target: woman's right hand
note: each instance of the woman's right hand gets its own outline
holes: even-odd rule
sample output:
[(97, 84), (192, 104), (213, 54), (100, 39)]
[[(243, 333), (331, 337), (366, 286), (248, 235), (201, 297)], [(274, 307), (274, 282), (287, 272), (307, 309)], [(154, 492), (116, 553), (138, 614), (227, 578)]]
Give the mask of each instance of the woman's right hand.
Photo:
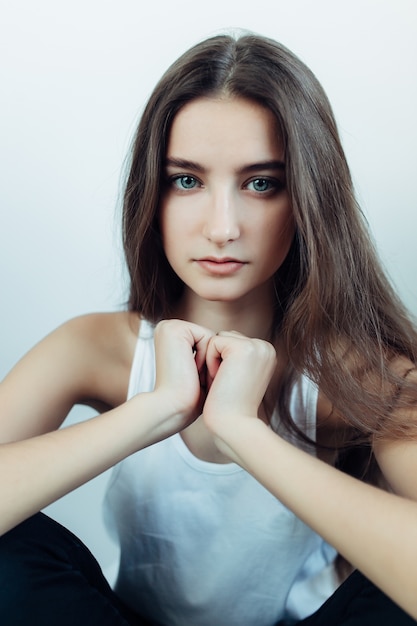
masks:
[(161, 321), (156, 327), (154, 335), (156, 364), (156, 377), (154, 393), (158, 395), (158, 401), (161, 407), (166, 407), (166, 419), (163, 425), (164, 437), (183, 429), (191, 423), (200, 415), (206, 392), (206, 356), (208, 344), (214, 333), (208, 329), (189, 322), (174, 319)]

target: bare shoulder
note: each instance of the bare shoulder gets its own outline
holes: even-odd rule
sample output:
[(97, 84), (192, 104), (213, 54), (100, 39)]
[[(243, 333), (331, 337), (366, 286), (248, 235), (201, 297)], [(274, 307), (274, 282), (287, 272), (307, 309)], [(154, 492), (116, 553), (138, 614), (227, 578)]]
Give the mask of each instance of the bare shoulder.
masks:
[(90, 314), (74, 318), (61, 325), (32, 348), (15, 366), (0, 385), (0, 441), (30, 436), (58, 428), (74, 404), (87, 404), (101, 411), (121, 404), (126, 398), (130, 368), (134, 352), (140, 320), (136, 314), (125, 312)]
[[(417, 500), (417, 483), (415, 479), (417, 472), (417, 368), (408, 359), (401, 357), (394, 361), (393, 366), (397, 374), (401, 376), (407, 384), (398, 389), (397, 401), (394, 405), (392, 413), (392, 426), (395, 437), (376, 438), (373, 445), (375, 456), (386, 479), (393, 491), (401, 495)], [(401, 437), (401, 427), (404, 423), (410, 428)], [(396, 432), (396, 425), (400, 426)]]
[(84, 346), (84, 350), (81, 350), (82, 356), (86, 357), (85, 350), (93, 358), (111, 356), (116, 361), (130, 361), (133, 354), (140, 323), (139, 316), (135, 313), (125, 311), (109, 313), (96, 313), (85, 315), (71, 319), (56, 330), (51, 336), (60, 337), (62, 341), (75, 342), (78, 347)]
[(133, 357), (139, 325), (139, 317), (135, 313), (125, 312), (95, 313), (73, 318), (61, 326), (45, 339), (45, 348), (49, 343), (51, 351), (65, 352), (71, 372), (71, 376), (77, 378), (79, 387), (79, 396), (78, 401), (87, 403), (94, 401), (106, 405), (110, 408), (123, 402), (126, 396), (128, 378)]
[[(382, 438), (375, 436), (372, 443), (373, 451), (379, 467), (386, 481), (393, 491), (401, 495), (417, 500), (417, 485), (415, 478), (417, 471), (417, 369), (415, 364), (407, 357), (403, 355), (391, 355), (386, 362), (388, 370), (393, 378), (381, 381), (380, 374), (367, 371), (367, 385), (374, 385), (378, 391), (385, 394), (391, 408), (389, 415), (385, 420), (384, 424), (387, 428), (386, 432), (391, 431), (392, 435), (386, 435)], [(323, 392), (319, 392), (317, 407), (317, 441), (326, 445), (337, 446), (343, 443), (350, 435), (350, 428), (344, 417), (332, 404)], [(362, 364), (352, 361), (351, 365), (354, 371), (360, 370)]]

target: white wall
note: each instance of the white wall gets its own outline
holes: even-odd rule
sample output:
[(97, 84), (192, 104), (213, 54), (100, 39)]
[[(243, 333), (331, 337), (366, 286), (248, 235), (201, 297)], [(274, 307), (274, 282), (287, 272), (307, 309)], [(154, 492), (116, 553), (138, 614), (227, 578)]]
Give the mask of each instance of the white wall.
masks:
[[(417, 56), (417, 3), (413, 0), (262, 0), (251, 2), (215, 0), (202, 4), (185, 0), (142, 2), (138, 0), (12, 0), (0, 0), (0, 320), (1, 324), (0, 377), (37, 340), (68, 317), (96, 310), (120, 309), (126, 296), (119, 242), (118, 196), (121, 165), (139, 112), (159, 76), (180, 53), (200, 39), (229, 27), (248, 28), (282, 41), (306, 61), (321, 80), (333, 104), (363, 207), (370, 221), (385, 264), (410, 309), (417, 314), (416, 190), (417, 98), (415, 67)], [(101, 528), (99, 509), (104, 479), (97, 480), (52, 506), (49, 510), (82, 536), (106, 566), (113, 559), (111, 548)], [(89, 413), (75, 408), (70, 419), (82, 419)]]

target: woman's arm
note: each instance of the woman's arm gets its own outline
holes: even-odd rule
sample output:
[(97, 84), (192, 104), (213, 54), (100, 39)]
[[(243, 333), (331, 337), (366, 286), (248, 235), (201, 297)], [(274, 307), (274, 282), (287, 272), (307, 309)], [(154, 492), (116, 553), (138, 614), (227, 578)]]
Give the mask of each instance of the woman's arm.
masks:
[(254, 368), (246, 357), (245, 347), (236, 344), (236, 339), (226, 334), (217, 341), (217, 348), (211, 346), (211, 369), (213, 381), (203, 412), (206, 425), (216, 437), (219, 449), (244, 468), (299, 517), (322, 536), (396, 602), (417, 619), (417, 596), (416, 591), (417, 569), (417, 441), (387, 442), (375, 449), (387, 479), (401, 495), (386, 492), (351, 477), (284, 441), (259, 419), (255, 419), (257, 411), (253, 411), (254, 404), (247, 395), (257, 398), (266, 391), (262, 370), (267, 368), (260, 355), (255, 355), (258, 365)]
[(154, 422), (167, 417), (167, 410), (163, 408), (154, 393), (141, 395), (115, 409), (81, 423), (72, 426), (20, 441), (0, 445), (0, 534), (5, 532), (37, 511), (96, 476), (135, 451), (154, 442), (150, 434)]
[[(233, 453), (234, 459), (307, 524), (322, 536), (396, 602), (417, 619), (417, 598), (416, 591), (417, 569), (417, 503), (413, 500), (389, 493), (360, 482), (302, 451), (280, 438), (259, 420), (245, 420), (226, 434), (224, 430), (221, 436)], [(412, 475), (417, 476), (417, 461), (407, 467)], [(414, 446), (414, 454), (417, 454), (417, 442)]]
[[(0, 532), (3, 533), (48, 504), (107, 469), (127, 456), (187, 426), (197, 415), (197, 408), (200, 398), (200, 384), (198, 372), (210, 333), (191, 325), (170, 323), (160, 324), (155, 333), (156, 352), (162, 366), (157, 368), (157, 383), (154, 391), (138, 395), (124, 403), (132, 353), (131, 344), (120, 330), (120, 316), (107, 317), (96, 316), (72, 321), (51, 334), (23, 359), (3, 382), (0, 388)], [(103, 414), (76, 425), (57, 430), (73, 403), (82, 402), (109, 407), (119, 399), (121, 404)], [(126, 318), (121, 327), (128, 328)]]

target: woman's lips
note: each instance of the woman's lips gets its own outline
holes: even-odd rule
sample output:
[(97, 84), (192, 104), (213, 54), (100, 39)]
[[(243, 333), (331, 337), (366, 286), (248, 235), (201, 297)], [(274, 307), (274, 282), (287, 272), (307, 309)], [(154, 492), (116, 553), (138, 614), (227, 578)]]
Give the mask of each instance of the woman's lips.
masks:
[(199, 266), (208, 273), (221, 276), (234, 274), (240, 270), (245, 264), (245, 262), (232, 258), (220, 258), (206, 257), (208, 258), (203, 258), (196, 261)]

